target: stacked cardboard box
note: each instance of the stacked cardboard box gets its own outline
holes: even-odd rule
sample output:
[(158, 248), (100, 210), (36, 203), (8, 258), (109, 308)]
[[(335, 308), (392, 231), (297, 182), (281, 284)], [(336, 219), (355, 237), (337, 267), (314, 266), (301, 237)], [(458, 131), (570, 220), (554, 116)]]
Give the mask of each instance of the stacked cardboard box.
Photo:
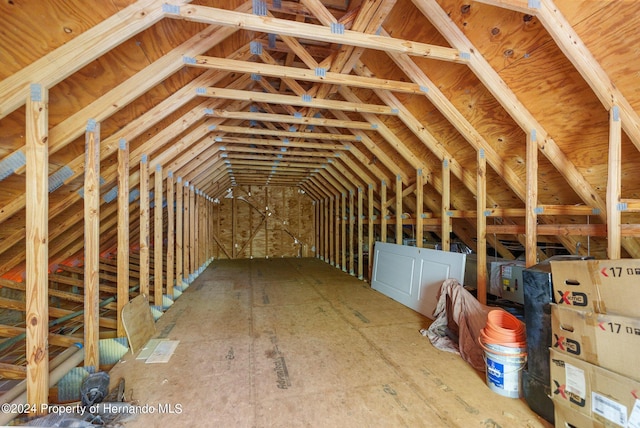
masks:
[(555, 409), (556, 427), (625, 427), (640, 428), (640, 260), (591, 260), (551, 262), (554, 299), (551, 312), (552, 330), (552, 346), (550, 356), (551, 391)]

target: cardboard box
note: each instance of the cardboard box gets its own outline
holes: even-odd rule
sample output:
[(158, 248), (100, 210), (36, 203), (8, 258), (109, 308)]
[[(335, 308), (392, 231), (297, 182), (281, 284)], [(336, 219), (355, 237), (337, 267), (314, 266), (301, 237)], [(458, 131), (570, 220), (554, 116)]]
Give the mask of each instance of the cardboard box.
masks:
[(571, 427), (580, 428), (605, 428), (604, 424), (572, 409), (561, 405), (554, 406), (555, 426), (557, 428), (567, 428)]
[(551, 349), (550, 373), (551, 377), (551, 390), (554, 406), (565, 406), (607, 426), (618, 427), (639, 426), (632, 423), (640, 422), (640, 407), (638, 398), (640, 393), (640, 383), (621, 375)]
[(640, 317), (640, 265), (640, 259), (621, 259), (619, 260), (590, 260), (568, 261), (551, 261), (554, 302), (560, 305), (567, 305), (579, 310), (607, 313), (633, 317)]
[(640, 318), (633, 318), (615, 315), (579, 311), (567, 306), (551, 304), (552, 348), (558, 351), (640, 381)]

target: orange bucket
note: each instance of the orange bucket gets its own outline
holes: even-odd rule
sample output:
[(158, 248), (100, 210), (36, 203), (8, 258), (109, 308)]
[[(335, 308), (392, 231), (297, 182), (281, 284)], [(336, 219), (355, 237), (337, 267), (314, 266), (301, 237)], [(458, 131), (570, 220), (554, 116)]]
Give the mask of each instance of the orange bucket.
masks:
[(511, 314), (502, 310), (493, 310), (488, 313), (486, 326), (481, 330), (478, 340), (485, 354), (487, 384), (491, 390), (501, 395), (512, 398), (520, 398), (522, 389), (522, 370), (526, 364), (527, 353), (526, 348), (526, 334), (524, 324)]

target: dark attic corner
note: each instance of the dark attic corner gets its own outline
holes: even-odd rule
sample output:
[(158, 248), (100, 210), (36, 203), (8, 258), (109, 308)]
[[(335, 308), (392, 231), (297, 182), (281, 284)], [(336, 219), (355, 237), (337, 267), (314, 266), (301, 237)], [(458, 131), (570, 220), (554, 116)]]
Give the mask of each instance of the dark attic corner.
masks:
[(640, 322), (638, 276), (640, 272), (640, 61), (639, 2), (622, 0), (131, 0), (1, 0), (0, 5), (0, 415), (0, 425), (45, 426), (210, 426), (614, 427), (640, 427)]

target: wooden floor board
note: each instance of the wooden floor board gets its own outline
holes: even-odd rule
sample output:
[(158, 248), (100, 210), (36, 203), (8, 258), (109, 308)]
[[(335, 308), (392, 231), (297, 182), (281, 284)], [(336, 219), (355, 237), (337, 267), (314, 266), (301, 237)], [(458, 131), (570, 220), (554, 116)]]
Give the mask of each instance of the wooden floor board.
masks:
[(126, 399), (161, 410), (163, 405), (180, 406), (181, 414), (156, 413), (139, 415), (125, 427), (169, 426), (290, 427), (300, 426), (373, 427), (551, 427), (529, 409), (523, 400), (505, 398), (489, 390), (482, 374), (474, 370), (456, 355), (437, 350), (419, 332), (430, 320), (371, 289), (367, 284), (316, 259), (253, 260), (215, 261), (195, 281), (157, 323), (157, 337), (181, 341), (168, 363), (148, 365), (128, 354), (111, 371), (112, 383), (124, 376), (126, 383)]

